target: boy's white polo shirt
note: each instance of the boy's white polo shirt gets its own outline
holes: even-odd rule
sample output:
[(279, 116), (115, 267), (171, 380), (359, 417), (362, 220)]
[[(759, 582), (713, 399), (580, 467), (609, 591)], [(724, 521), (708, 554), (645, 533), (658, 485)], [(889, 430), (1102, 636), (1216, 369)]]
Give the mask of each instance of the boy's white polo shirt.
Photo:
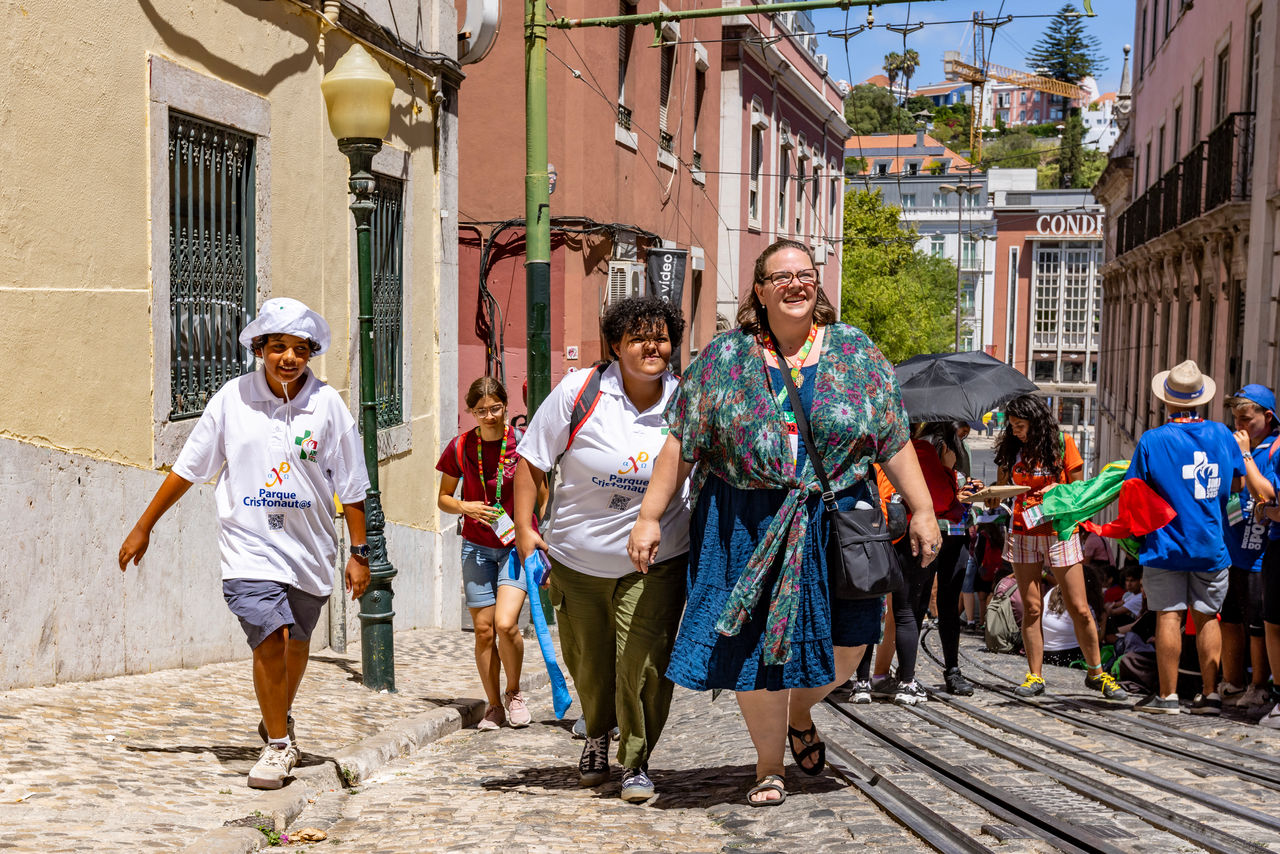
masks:
[(307, 372), (297, 398), (286, 403), (271, 392), (261, 369), (228, 382), (213, 396), (174, 465), (174, 474), (197, 484), (219, 475), (215, 487), (222, 579), (277, 580), (318, 596), (330, 594), (337, 553), (333, 495), (345, 504), (363, 501), (369, 485), (361, 440), (354, 420), (339, 394)]
[[(625, 549), (659, 453), (668, 435), (663, 412), (680, 383), (670, 372), (664, 374), (661, 401), (640, 413), (623, 390), (620, 369), (615, 361), (601, 375), (601, 398), (560, 462), (560, 484), (556, 487), (549, 525), (543, 535), (555, 560), (586, 575), (616, 579), (636, 571)], [(549, 471), (566, 448), (569, 436), (569, 421), (574, 402), (593, 371), (584, 369), (567, 375), (539, 407), (516, 451), (540, 471)], [(686, 553), (689, 547), (689, 486), (687, 481), (661, 517), (662, 540), (656, 560), (661, 561)]]

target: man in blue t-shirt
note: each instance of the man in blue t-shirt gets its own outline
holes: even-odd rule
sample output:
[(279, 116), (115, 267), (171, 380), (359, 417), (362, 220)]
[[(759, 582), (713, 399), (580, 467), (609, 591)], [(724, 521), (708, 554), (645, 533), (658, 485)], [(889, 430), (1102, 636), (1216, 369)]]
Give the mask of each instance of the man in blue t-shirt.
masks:
[(1216, 617), (1227, 594), (1231, 558), (1227, 548), (1227, 505), (1231, 492), (1240, 490), (1245, 470), (1245, 457), (1226, 425), (1204, 421), (1194, 410), (1213, 400), (1217, 387), (1190, 359), (1152, 378), (1152, 393), (1165, 404), (1170, 421), (1141, 435), (1126, 478), (1140, 478), (1178, 513), (1169, 524), (1146, 535), (1139, 559), (1144, 568), (1143, 586), (1149, 610), (1157, 612), (1156, 643), (1159, 691), (1136, 705), (1147, 712), (1177, 714), (1180, 710), (1176, 688), (1185, 610), (1191, 609), (1204, 687), (1191, 704), (1192, 714), (1220, 712), (1221, 700), (1217, 690), (1221, 637)]
[[(1233, 496), (1228, 506), (1228, 546), (1232, 559), (1227, 596), (1221, 611), (1222, 657), (1222, 678), (1218, 690), (1224, 705), (1250, 709), (1263, 706), (1270, 694), (1266, 682), (1270, 672), (1264, 640), (1263, 601), (1263, 556), (1270, 535), (1267, 528), (1275, 528), (1275, 538), (1280, 539), (1280, 524), (1270, 526), (1262, 508), (1274, 499), (1276, 491), (1272, 483), (1275, 456), (1280, 447), (1277, 437), (1280, 426), (1275, 413), (1275, 396), (1271, 390), (1259, 384), (1249, 384), (1227, 400), (1234, 417), (1236, 430), (1234, 437), (1242, 453), (1249, 453), (1245, 478), (1247, 489)], [(1246, 657), (1253, 662), (1252, 679), (1246, 680)]]

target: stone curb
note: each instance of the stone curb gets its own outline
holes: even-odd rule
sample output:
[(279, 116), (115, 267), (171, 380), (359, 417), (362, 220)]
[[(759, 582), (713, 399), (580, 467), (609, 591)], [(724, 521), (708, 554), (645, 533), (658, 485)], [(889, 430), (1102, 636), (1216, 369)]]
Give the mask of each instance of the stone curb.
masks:
[[(244, 806), (249, 814), (261, 813), (265, 825), (269, 819), (276, 831), (283, 832), (305, 809), (310, 799), (320, 792), (353, 786), (369, 778), (390, 761), (411, 754), (421, 747), (463, 728), (474, 726), (483, 716), (487, 702), (483, 700), (461, 699), (412, 717), (399, 720), (383, 731), (336, 751), (332, 761), (306, 770), (280, 790), (265, 792)], [(246, 854), (268, 847), (266, 837), (261, 831), (248, 827), (225, 826), (205, 832), (183, 850), (195, 854)], [(522, 687), (527, 691), (544, 687), (549, 684), (549, 677), (543, 670), (522, 674)]]

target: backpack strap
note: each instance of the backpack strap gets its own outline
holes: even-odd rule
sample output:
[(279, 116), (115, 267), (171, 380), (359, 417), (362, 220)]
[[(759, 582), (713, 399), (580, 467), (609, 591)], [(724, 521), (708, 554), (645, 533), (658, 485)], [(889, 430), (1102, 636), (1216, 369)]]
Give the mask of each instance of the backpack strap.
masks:
[(575, 398), (570, 415), (570, 431), (568, 440), (566, 444), (566, 450), (571, 446), (579, 431), (590, 416), (602, 395), (600, 389), (602, 376), (610, 363), (602, 363), (594, 368), (583, 387)]
[(472, 431), (465, 431), (460, 435), (455, 443), (456, 457), (461, 479), (465, 477), (465, 446), (467, 438)]

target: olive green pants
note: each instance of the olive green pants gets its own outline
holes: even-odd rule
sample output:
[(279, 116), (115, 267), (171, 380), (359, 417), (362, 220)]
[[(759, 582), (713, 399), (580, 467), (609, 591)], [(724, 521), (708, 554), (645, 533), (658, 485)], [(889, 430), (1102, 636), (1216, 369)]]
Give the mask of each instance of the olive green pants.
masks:
[(647, 574), (633, 572), (619, 579), (588, 576), (552, 560), (549, 596), (557, 617), (563, 654), (581, 703), (589, 737), (598, 737), (607, 734), (616, 724), (620, 731), (617, 760), (625, 769), (646, 767), (668, 717), (674, 686), (665, 676), (685, 602), (687, 554), (652, 566)]

